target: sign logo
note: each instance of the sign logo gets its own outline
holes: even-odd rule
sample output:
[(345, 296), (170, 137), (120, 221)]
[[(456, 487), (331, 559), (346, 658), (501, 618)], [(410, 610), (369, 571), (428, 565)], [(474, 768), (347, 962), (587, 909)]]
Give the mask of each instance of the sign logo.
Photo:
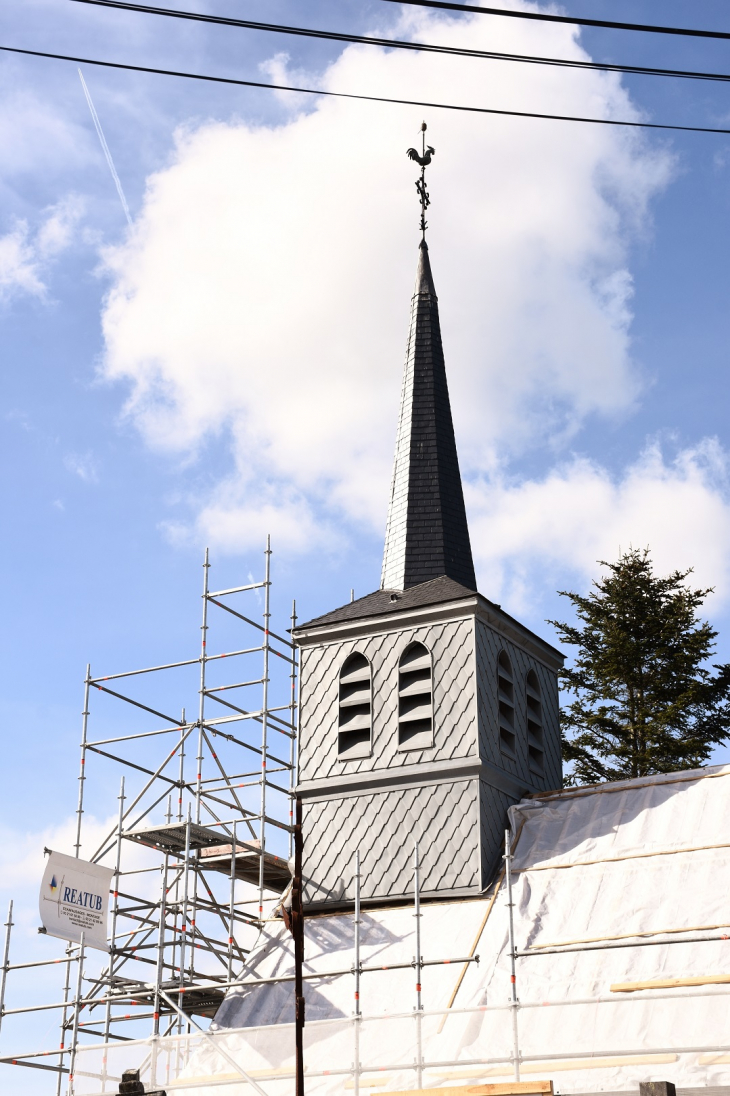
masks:
[(55, 895), (55, 893), (58, 888), (58, 884), (55, 875), (53, 875), (50, 881), (49, 886), (52, 894)]

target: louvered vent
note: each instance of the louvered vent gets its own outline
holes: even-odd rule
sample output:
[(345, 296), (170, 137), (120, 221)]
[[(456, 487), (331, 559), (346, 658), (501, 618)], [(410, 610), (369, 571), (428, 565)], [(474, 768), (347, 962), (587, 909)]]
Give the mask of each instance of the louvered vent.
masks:
[(372, 723), (372, 691), (371, 666), (365, 656), (359, 653), (352, 653), (344, 663), (340, 672), (338, 724), (338, 754), (341, 759), (358, 758), (369, 756), (371, 749)]
[(432, 662), (430, 653), (424, 645), (416, 642), (410, 645), (401, 656), (399, 667), (399, 707), (398, 740), (399, 747), (406, 749), (421, 749), (433, 746)]
[(534, 670), (530, 670), (527, 676), (526, 683), (527, 729), (529, 763), (531, 768), (537, 772), (542, 773), (544, 769), (544, 747), (542, 713), (541, 694), (538, 678)]
[(498, 657), (498, 700), (500, 749), (507, 757), (515, 758), (515, 729), (514, 684), (511, 664), (508, 655), (503, 650)]

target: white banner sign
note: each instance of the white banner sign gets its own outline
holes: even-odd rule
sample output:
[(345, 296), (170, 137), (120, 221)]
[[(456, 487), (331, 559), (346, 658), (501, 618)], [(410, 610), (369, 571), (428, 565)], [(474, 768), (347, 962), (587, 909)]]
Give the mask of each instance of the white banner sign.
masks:
[(113, 874), (113, 869), (84, 861), (52, 850), (48, 857), (41, 887), (39, 902), (41, 921), (48, 934), (68, 941), (79, 942), (83, 931), (85, 946), (105, 951), (109, 950), (107, 939), (107, 921), (110, 885)]

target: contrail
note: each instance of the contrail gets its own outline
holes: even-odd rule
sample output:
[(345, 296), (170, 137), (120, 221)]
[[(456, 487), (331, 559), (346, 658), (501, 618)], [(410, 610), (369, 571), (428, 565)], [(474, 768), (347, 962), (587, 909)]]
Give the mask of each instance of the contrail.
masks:
[(119, 196), (128, 224), (132, 226), (132, 220), (120, 180), (118, 175), (95, 108), (81, 70), (79, 67), (78, 71), (82, 86), (100, 142)]

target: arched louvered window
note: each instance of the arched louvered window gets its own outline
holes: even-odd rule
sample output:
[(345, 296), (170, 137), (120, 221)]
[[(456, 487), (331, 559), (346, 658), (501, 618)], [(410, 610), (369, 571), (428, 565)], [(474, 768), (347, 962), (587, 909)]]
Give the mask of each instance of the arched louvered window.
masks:
[(398, 694), (398, 746), (405, 749), (422, 749), (433, 746), (433, 718), (432, 665), (431, 654), (423, 644), (414, 641), (404, 652), (399, 663)]
[(338, 756), (342, 759), (366, 757), (371, 753), (372, 719), (372, 683), (370, 662), (361, 653), (355, 652), (347, 658), (341, 669), (339, 683), (338, 736)]
[(531, 768), (540, 773), (544, 770), (544, 746), (541, 695), (539, 682), (535, 670), (530, 670), (527, 675), (526, 684), (527, 730), (529, 763)]
[(515, 725), (514, 682), (511, 663), (506, 651), (502, 651), (498, 658), (498, 701), (500, 750), (507, 756), (511, 758), (515, 758)]

